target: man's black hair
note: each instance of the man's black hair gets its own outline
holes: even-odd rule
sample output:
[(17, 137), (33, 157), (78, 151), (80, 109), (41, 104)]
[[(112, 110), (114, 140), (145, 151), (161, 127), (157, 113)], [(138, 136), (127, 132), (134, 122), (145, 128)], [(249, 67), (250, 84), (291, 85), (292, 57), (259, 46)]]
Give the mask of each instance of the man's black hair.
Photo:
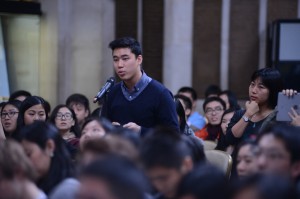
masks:
[(65, 105), (70, 106), (70, 104), (74, 102), (76, 103), (80, 103), (80, 104), (84, 105), (85, 109), (89, 111), (87, 112), (90, 113), (90, 109), (89, 102), (88, 98), (84, 95), (82, 94), (76, 93), (71, 95), (67, 98), (66, 103), (67, 104)]
[(121, 37), (123, 38), (119, 38), (109, 43), (109, 49), (110, 47), (112, 51), (118, 48), (129, 48), (133, 54), (135, 54), (136, 57), (140, 55), (142, 55), (142, 51), (140, 43), (135, 39), (131, 37)]
[(108, 186), (112, 194), (118, 199), (143, 199), (148, 185), (147, 185), (145, 176), (143, 174), (132, 162), (127, 159), (113, 155), (109, 155), (111, 156), (106, 156), (93, 162), (85, 167), (81, 172), (80, 177), (91, 177), (94, 179), (98, 179), (105, 182)]
[(32, 96), (30, 92), (23, 90), (19, 90), (14, 92), (10, 95), (9, 100), (10, 101), (14, 100), (18, 97), (23, 96), (27, 97)]
[(178, 91), (177, 93), (183, 92), (186, 93), (190, 93), (194, 101), (197, 100), (197, 92), (191, 87), (181, 87)]
[(147, 169), (151, 169), (156, 167), (160, 167), (180, 169), (182, 165), (184, 158), (190, 155), (190, 151), (188, 147), (181, 137), (180, 133), (172, 128), (163, 127), (159, 127), (148, 133), (148, 134), (143, 141), (141, 145), (141, 156), (142, 162), (146, 170)]

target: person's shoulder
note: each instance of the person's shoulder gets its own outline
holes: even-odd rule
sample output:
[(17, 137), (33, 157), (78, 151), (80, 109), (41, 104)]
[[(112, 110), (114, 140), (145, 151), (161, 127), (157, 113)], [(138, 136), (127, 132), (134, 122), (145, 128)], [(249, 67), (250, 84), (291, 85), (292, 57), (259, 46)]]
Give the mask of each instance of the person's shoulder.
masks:
[(77, 179), (73, 178), (67, 178), (57, 185), (51, 193), (50, 192), (49, 199), (69, 199), (74, 198), (77, 193), (77, 191), (80, 185), (80, 183)]
[(154, 79), (152, 79), (148, 86), (153, 90), (160, 92), (170, 92), (170, 93), (172, 92), (168, 90), (163, 84), (158, 81)]

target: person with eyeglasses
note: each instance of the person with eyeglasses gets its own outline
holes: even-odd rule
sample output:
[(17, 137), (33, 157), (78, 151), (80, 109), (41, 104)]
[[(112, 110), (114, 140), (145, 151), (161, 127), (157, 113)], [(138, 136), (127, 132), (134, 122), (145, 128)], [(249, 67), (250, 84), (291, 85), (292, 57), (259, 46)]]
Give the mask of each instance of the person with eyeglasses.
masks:
[[(62, 138), (71, 146), (73, 146), (71, 148), (75, 147), (77, 150), (79, 146), (80, 131), (75, 112), (70, 108), (66, 105), (57, 105), (54, 109), (50, 117), (49, 121), (57, 127)], [(72, 155), (74, 155), (71, 150)]]
[(17, 100), (14, 100), (7, 102), (2, 106), (1, 113), (1, 121), (3, 128), (4, 133), (6, 138), (14, 138), (17, 128), (17, 121), (19, 113), (20, 105), (21, 105), (21, 101)]
[(203, 139), (204, 140), (209, 140), (216, 141), (219, 137), (222, 132), (221, 123), (221, 119), (223, 114), (226, 107), (225, 103), (221, 98), (217, 97), (208, 97), (210, 98), (206, 98), (203, 104), (203, 109), (205, 113), (205, 117), (206, 117), (208, 122), (206, 126), (202, 129), (198, 131), (194, 132), (196, 136)]

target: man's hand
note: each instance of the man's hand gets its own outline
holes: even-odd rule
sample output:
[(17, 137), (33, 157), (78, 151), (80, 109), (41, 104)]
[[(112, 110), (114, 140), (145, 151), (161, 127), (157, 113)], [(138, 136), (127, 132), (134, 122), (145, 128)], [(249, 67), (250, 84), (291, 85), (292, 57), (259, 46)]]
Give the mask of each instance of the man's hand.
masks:
[(257, 103), (254, 101), (247, 101), (245, 105), (246, 111), (245, 115), (250, 118), (256, 113), (259, 111), (259, 107)]
[(138, 133), (141, 131), (141, 126), (137, 125), (136, 123), (130, 122), (122, 126), (125, 128), (131, 129), (132, 130)]
[(121, 126), (120, 123), (116, 122), (112, 122), (112, 125), (117, 126)]

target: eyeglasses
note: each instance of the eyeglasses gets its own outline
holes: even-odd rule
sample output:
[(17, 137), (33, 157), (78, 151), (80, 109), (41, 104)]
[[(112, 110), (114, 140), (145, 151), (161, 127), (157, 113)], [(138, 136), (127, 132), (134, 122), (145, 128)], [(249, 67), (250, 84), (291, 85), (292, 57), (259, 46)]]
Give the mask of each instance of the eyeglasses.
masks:
[(220, 107), (216, 107), (215, 109), (209, 108), (205, 110), (205, 113), (209, 115), (212, 115), (214, 111), (217, 115), (218, 114), (220, 113), (224, 110)]
[(8, 118), (12, 118), (16, 113), (20, 113), (18, 112), (5, 112), (1, 113), (1, 118), (3, 119), (7, 118), (5, 117), (8, 116)]
[(63, 113), (57, 113), (56, 118), (57, 119), (62, 119), (63, 117), (67, 120), (73, 119), (72, 118), (72, 114), (70, 113), (61, 114)]

